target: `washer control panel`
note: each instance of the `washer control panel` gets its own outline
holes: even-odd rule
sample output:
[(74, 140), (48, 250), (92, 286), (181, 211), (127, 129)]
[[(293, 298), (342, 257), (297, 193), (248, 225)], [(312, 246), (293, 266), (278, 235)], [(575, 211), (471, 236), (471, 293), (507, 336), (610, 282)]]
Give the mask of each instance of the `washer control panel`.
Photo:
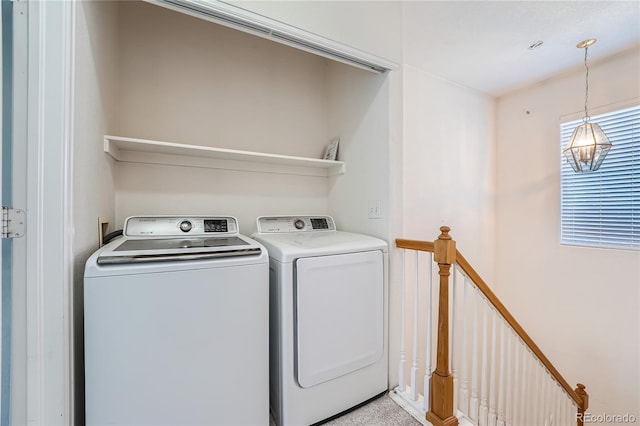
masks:
[(187, 235), (194, 236), (229, 235), (238, 233), (238, 226), (236, 218), (228, 216), (133, 216), (126, 219), (123, 231), (124, 236), (132, 238), (141, 237), (147, 238), (152, 237), (179, 237)]
[(304, 232), (331, 231), (336, 231), (334, 220), (329, 216), (264, 216), (257, 219), (257, 232), (262, 233), (281, 233)]

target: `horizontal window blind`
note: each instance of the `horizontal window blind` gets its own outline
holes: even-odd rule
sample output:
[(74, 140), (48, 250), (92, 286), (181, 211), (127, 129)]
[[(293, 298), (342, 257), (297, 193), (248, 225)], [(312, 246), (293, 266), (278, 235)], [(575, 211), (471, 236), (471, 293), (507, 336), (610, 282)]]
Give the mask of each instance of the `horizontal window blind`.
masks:
[(562, 150), (568, 142), (574, 129), (582, 120), (561, 123), (561, 155), (562, 159), (561, 174), (561, 243), (565, 244), (596, 247), (640, 250), (640, 105), (592, 117), (591, 121), (599, 124), (612, 143), (612, 147), (598, 171), (585, 173), (575, 173), (562, 155)]

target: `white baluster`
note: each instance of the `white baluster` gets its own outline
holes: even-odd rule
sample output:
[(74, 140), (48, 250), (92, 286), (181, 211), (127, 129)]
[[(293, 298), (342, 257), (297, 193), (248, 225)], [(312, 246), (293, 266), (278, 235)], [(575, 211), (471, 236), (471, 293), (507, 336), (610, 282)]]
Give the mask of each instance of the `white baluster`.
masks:
[(544, 365), (542, 366), (544, 372), (543, 377), (543, 391), (541, 395), (543, 399), (542, 406), (543, 423), (547, 426), (550, 426), (550, 397), (549, 399), (550, 391), (550, 386), (549, 386), (551, 379), (550, 373), (549, 373)]
[(563, 388), (562, 393), (562, 398), (560, 406), (560, 417), (559, 417), (561, 426), (562, 425), (567, 424), (568, 413), (568, 398), (567, 400), (568, 395)]
[(566, 418), (565, 407), (565, 401), (570, 398), (568, 394), (564, 391), (564, 387), (560, 386), (560, 397), (558, 405), (558, 419), (557, 424), (562, 425), (564, 425), (563, 421), (564, 422)]
[(478, 314), (478, 309), (479, 297), (477, 288), (474, 288), (475, 292), (473, 300), (474, 304), (472, 323), (472, 351), (471, 355), (472, 359), (471, 368), (471, 393), (469, 414), (471, 419), (476, 423), (478, 420), (478, 413), (479, 409), (478, 400), (478, 342), (479, 335)]
[(460, 401), (459, 408), (465, 415), (469, 416), (469, 402), (468, 379), (468, 360), (469, 356), (467, 348), (467, 341), (468, 337), (467, 332), (468, 324), (467, 309), (468, 308), (467, 301), (467, 290), (468, 284), (466, 275), (464, 276), (463, 283), (463, 295), (462, 318), (462, 341), (461, 360), (462, 364), (461, 369), (461, 378)]
[(545, 426), (550, 426), (550, 419), (549, 398), (550, 390), (549, 386), (550, 380), (550, 376), (544, 367), (544, 373), (542, 377), (543, 381), (542, 404), (542, 409), (543, 421)]
[(551, 381), (550, 380), (549, 391), (550, 396), (549, 403), (549, 413), (550, 425), (555, 426), (558, 424), (556, 412), (557, 411), (558, 391), (558, 384), (555, 379), (552, 375), (550, 375)]
[(456, 317), (457, 308), (456, 310), (457, 301), (456, 297), (457, 277), (457, 267), (454, 263), (452, 266), (452, 291), (450, 295), (451, 300), (449, 306), (451, 306), (451, 322), (450, 320), (451, 332), (449, 342), (449, 353), (451, 358), (450, 362), (451, 368), (451, 374), (453, 378), (453, 414), (456, 415), (458, 404), (458, 388), (456, 347), (455, 343), (456, 341), (456, 335), (455, 333), (457, 320)]
[(536, 387), (536, 362), (528, 347), (527, 348), (527, 364), (529, 379), (529, 393), (526, 404), (527, 404), (527, 419), (530, 423), (535, 424), (537, 420), (536, 416), (538, 408), (536, 404), (538, 394), (538, 390)]
[(560, 395), (558, 403), (557, 419), (557, 424), (559, 425), (563, 425), (564, 418), (564, 402), (568, 397), (562, 386), (559, 386), (560, 391)]
[(566, 405), (567, 408), (566, 423), (568, 425), (576, 424), (577, 408), (574, 404), (573, 399), (569, 398)]
[(552, 420), (551, 422), (552, 426), (562, 426), (562, 424), (559, 420), (560, 418), (559, 413), (559, 409), (560, 403), (562, 396), (561, 388), (559, 384), (554, 380), (553, 385), (553, 405)]
[(536, 356), (532, 354), (534, 358), (534, 365), (536, 378), (535, 395), (535, 424), (540, 426), (544, 425), (544, 419), (542, 413), (543, 407), (541, 395), (543, 394), (542, 377), (543, 371), (539, 361)]
[(506, 397), (505, 402), (506, 403), (505, 410), (505, 418), (506, 426), (511, 426), (513, 423), (513, 409), (514, 393), (515, 387), (513, 382), (513, 378), (515, 374), (515, 368), (513, 365), (513, 361), (512, 357), (513, 353), (513, 345), (512, 340), (513, 332), (509, 326), (507, 329), (507, 341), (506, 346), (507, 350), (506, 359), (506, 380), (505, 393)]
[(499, 370), (498, 393), (498, 426), (505, 426), (505, 401), (506, 396), (505, 392), (506, 384), (506, 357), (505, 336), (504, 334), (505, 326), (503, 321), (500, 317), (499, 331), (500, 343), (500, 363)]
[(428, 281), (427, 285), (428, 289), (427, 299), (427, 316), (426, 339), (426, 367), (423, 382), (424, 389), (423, 392), (424, 397), (423, 402), (423, 410), (428, 411), (430, 407), (430, 382), (432, 366), (432, 328), (433, 306), (432, 298), (433, 278), (433, 260), (432, 255), (430, 252), (428, 262)]
[(530, 360), (528, 354), (527, 348), (524, 344), (523, 342), (522, 350), (523, 354), (522, 363), (523, 374), (522, 379), (523, 379), (521, 388), (523, 391), (521, 396), (522, 400), (521, 406), (522, 410), (522, 415), (521, 417), (523, 425), (531, 423), (531, 418), (530, 414), (531, 410), (530, 398), (531, 392), (531, 382), (532, 384), (530, 373)]
[(553, 376), (549, 372), (548, 392), (547, 401), (547, 417), (549, 421), (549, 425), (551, 426), (556, 424), (555, 415), (556, 387), (556, 382)]
[(518, 425), (522, 424), (521, 414), (523, 405), (521, 405), (520, 397), (522, 385), (522, 365), (520, 348), (521, 348), (519, 337), (516, 335), (514, 339), (514, 367), (513, 390), (513, 412), (512, 417), (513, 421), (513, 425)]
[(412, 401), (416, 401), (418, 397), (417, 389), (418, 369), (418, 323), (419, 291), (419, 266), (418, 251), (415, 251), (415, 270), (414, 293), (414, 309), (413, 332), (413, 355), (412, 366), (410, 374), (410, 379), (411, 383), (410, 388), (410, 398)]
[(555, 415), (555, 403), (557, 399), (555, 381), (552, 376), (550, 382), (548, 386), (549, 391), (548, 398), (548, 415), (547, 415), (549, 422), (549, 426), (555, 426), (557, 422)]
[(497, 370), (497, 363), (498, 361), (496, 347), (496, 340), (498, 336), (497, 327), (497, 314), (492, 308), (492, 322), (490, 358), (489, 362), (490, 368), (490, 377), (489, 386), (490, 398), (489, 403), (488, 426), (497, 426), (497, 388), (496, 381), (498, 378), (496, 374)]
[(566, 419), (565, 406), (565, 402), (569, 398), (570, 398), (568, 394), (565, 392), (563, 387), (559, 386), (560, 390), (560, 394), (558, 404), (557, 420), (556, 424), (560, 425), (564, 425), (565, 419)]
[(539, 372), (537, 360), (534, 355), (530, 353), (531, 360), (530, 364), (533, 375), (532, 380), (533, 385), (532, 389), (532, 393), (530, 396), (532, 400), (532, 406), (533, 410), (532, 415), (533, 422), (537, 425), (540, 426), (539, 411), (540, 410), (539, 397), (540, 390), (539, 383)]
[(556, 383), (556, 398), (554, 412), (554, 426), (563, 426), (562, 408), (562, 404), (564, 397), (564, 392), (563, 388), (560, 383)]
[(489, 302), (482, 297), (483, 307), (482, 343), (482, 358), (481, 365), (482, 373), (481, 384), (481, 394), (480, 411), (478, 423), (479, 426), (485, 426), (488, 422), (488, 392), (489, 388), (488, 377), (488, 371), (490, 367), (490, 359), (488, 355), (488, 320)]
[(406, 250), (402, 249), (402, 270), (401, 293), (401, 333), (399, 369), (399, 389), (402, 393), (406, 392), (405, 383), (406, 348), (405, 337), (405, 310), (406, 290), (405, 286), (406, 270), (405, 256)]

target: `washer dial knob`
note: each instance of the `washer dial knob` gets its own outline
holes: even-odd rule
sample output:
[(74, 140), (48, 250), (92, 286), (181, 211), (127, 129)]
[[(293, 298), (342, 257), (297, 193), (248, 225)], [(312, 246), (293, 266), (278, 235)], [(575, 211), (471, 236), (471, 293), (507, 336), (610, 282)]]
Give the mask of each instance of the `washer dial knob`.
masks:
[(183, 220), (179, 225), (180, 230), (184, 232), (190, 232), (193, 227), (192, 223), (190, 221), (186, 220)]
[(296, 219), (293, 224), (296, 229), (300, 230), (304, 229), (305, 225), (304, 221), (301, 219)]

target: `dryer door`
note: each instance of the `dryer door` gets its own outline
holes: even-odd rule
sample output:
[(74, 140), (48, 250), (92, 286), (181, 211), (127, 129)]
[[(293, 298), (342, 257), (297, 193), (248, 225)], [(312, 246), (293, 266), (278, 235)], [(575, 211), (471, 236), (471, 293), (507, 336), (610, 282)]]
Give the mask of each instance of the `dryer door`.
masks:
[(365, 252), (297, 259), (296, 266), (295, 298), (296, 302), (296, 368), (297, 381), (301, 387), (307, 388), (343, 375), (374, 363), (379, 359), (383, 352), (383, 254), (379, 251)]

